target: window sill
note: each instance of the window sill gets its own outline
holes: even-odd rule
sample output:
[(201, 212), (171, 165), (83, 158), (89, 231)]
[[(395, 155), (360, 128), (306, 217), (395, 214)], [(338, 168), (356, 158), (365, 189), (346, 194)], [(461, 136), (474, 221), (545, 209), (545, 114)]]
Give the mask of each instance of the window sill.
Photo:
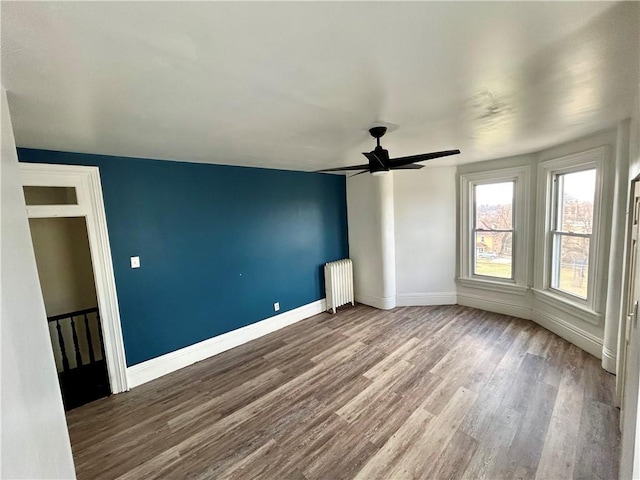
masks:
[(557, 295), (545, 290), (536, 289), (532, 289), (535, 299), (548, 306), (555, 308), (593, 325), (601, 325), (603, 316), (599, 313), (585, 306), (564, 297)]
[(458, 284), (465, 287), (486, 290), (494, 292), (521, 295), (525, 295), (529, 289), (527, 286), (520, 285), (513, 283), (502, 282), (475, 278), (468, 278), (458, 277), (457, 280)]

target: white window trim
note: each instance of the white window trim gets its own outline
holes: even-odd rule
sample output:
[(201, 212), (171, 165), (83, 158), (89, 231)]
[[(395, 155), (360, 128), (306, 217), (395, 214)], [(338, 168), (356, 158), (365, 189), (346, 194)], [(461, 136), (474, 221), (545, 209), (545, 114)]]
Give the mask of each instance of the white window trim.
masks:
[[(460, 175), (460, 231), (459, 256), (460, 262), (458, 283), (465, 286), (510, 293), (523, 294), (528, 290), (527, 284), (529, 259), (529, 237), (527, 230), (529, 219), (530, 167), (525, 165), (517, 167)], [(473, 189), (475, 185), (497, 183), (514, 181), (515, 196), (513, 207), (514, 216), (513, 225), (513, 258), (512, 263), (513, 279), (503, 279), (495, 277), (473, 275), (473, 260), (472, 247), (475, 252), (475, 245), (472, 239), (473, 227)]]
[[(542, 162), (538, 166), (538, 176), (535, 269), (534, 274), (534, 291), (537, 297), (544, 298), (545, 302), (562, 308), (562, 304), (571, 308), (582, 315), (588, 323), (599, 323), (603, 306), (602, 295), (605, 284), (603, 280), (604, 266), (605, 227), (606, 223), (603, 213), (604, 186), (606, 173), (604, 166), (609, 155), (609, 147), (606, 146)], [(583, 170), (595, 168), (596, 176), (592, 233), (590, 248), (587, 300), (583, 300), (576, 296), (551, 288), (551, 260), (552, 254), (551, 235), (553, 199), (553, 179), (555, 175)], [(583, 315), (588, 312), (592, 315)]]

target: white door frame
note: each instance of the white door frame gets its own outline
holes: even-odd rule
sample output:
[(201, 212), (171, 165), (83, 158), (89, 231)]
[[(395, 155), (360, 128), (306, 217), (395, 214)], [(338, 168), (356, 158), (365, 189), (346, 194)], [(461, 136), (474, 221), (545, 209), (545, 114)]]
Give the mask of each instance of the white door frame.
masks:
[(53, 205), (27, 206), (27, 218), (78, 217), (84, 217), (86, 222), (98, 304), (103, 335), (107, 369), (112, 393), (119, 393), (129, 390), (123, 338), (109, 241), (99, 171), (98, 167), (21, 163), (22, 186), (76, 187), (77, 205)]
[[(634, 244), (634, 229), (639, 219), (635, 217), (637, 216), (636, 195), (636, 188), (640, 183), (640, 175), (630, 181), (630, 192), (628, 204), (628, 216), (626, 224), (625, 255), (624, 266), (623, 293), (621, 300), (621, 311), (618, 338), (618, 350), (616, 370), (616, 393), (617, 399), (622, 410), (624, 410), (624, 400), (626, 375), (627, 351), (630, 329), (633, 321), (637, 314), (632, 303), (634, 278), (637, 259), (636, 254), (633, 250)], [(622, 422), (622, 414), (619, 421)]]
[(640, 415), (638, 397), (640, 354), (638, 320), (638, 306), (640, 283), (640, 203), (639, 199), (640, 175), (631, 181), (626, 240), (625, 275), (618, 343), (617, 393), (621, 408), (620, 417), (621, 441), (620, 478), (640, 478)]

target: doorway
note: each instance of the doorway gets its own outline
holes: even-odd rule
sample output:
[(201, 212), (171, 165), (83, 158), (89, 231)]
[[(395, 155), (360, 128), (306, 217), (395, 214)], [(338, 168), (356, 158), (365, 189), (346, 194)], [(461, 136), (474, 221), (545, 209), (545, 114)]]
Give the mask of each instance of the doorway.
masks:
[[(103, 341), (86, 222), (85, 217), (54, 217), (50, 218), (30, 218), (29, 223), (40, 283), (46, 310), (50, 337), (65, 409), (69, 410), (111, 394), (106, 366)], [(28, 202), (33, 200), (30, 196), (31, 190), (26, 186), (25, 195)]]
[[(87, 385), (87, 378), (92, 378), (90, 387), (79, 394), (66, 392), (69, 399), (68, 407), (83, 401), (81, 397), (123, 392), (129, 390), (124, 348), (107, 227), (98, 167), (38, 164), (21, 164), (20, 166), (27, 210), (47, 312), (56, 364), (69, 389)], [(47, 264), (47, 275), (65, 275), (67, 283), (76, 285), (65, 294), (59, 293), (61, 280), (46, 278), (47, 286), (42, 283), (46, 263), (58, 263), (56, 267)], [(56, 247), (45, 239), (58, 236)], [(43, 253), (52, 248), (55, 254), (49, 259)], [(71, 265), (80, 266), (77, 272)], [(64, 303), (59, 300), (66, 296)]]

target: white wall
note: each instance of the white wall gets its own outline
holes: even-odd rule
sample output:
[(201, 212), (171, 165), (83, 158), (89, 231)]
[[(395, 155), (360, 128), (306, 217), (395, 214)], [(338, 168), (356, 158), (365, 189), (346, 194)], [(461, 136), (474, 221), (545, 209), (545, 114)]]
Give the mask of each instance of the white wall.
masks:
[(39, 284), (19, 176), (17, 157), (5, 91), (3, 89), (1, 101), (1, 128), (2, 140), (0, 164), (1, 200), (0, 241), (1, 275), (0, 298), (1, 308), (0, 325), (1, 365), (0, 454), (2, 478), (75, 478), (74, 466), (60, 390), (47, 328), (45, 311)]
[(375, 307), (387, 309), (397, 306), (456, 304), (455, 270), (456, 254), (456, 206), (455, 167), (428, 167), (421, 170), (391, 172), (385, 176), (359, 175), (347, 179), (347, 196), (350, 256), (354, 263), (355, 300)]
[(397, 171), (393, 173), (394, 183), (394, 192), (397, 300), (397, 305), (427, 305), (456, 304), (455, 270), (456, 260), (456, 167), (428, 167), (420, 170)]

